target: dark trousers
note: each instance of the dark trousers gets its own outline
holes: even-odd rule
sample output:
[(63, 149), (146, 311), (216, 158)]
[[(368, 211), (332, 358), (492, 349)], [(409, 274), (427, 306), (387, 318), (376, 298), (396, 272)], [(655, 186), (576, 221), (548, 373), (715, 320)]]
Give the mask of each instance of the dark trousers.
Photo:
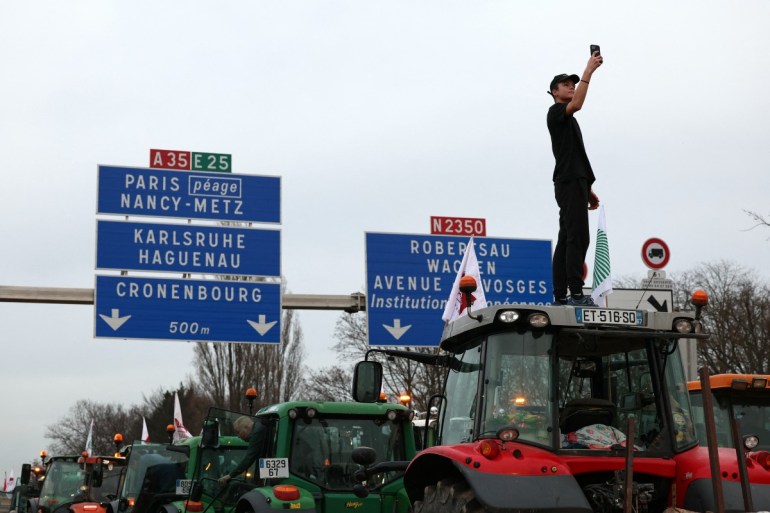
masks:
[(559, 211), (559, 232), (552, 263), (553, 285), (554, 296), (558, 299), (567, 297), (568, 288), (572, 295), (582, 295), (583, 279), (583, 266), (590, 241), (588, 221), (588, 208), (589, 187), (585, 179), (574, 179), (569, 181), (555, 182), (555, 196)]

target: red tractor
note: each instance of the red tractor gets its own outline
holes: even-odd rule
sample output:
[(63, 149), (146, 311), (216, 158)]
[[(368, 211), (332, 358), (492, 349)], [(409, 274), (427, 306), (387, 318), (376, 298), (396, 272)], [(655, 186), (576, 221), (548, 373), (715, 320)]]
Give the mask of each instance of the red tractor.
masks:
[[(702, 460), (707, 454), (707, 428), (709, 424), (705, 406), (707, 395), (711, 396), (713, 425), (719, 463), (725, 511), (745, 511), (744, 502), (748, 498), (751, 511), (770, 511), (770, 376), (754, 374), (716, 374), (708, 377), (710, 394), (704, 391), (701, 381), (688, 382), (693, 419), (701, 447), (693, 456)], [(699, 466), (683, 484), (681, 493), (685, 496), (685, 503), (689, 509), (716, 509), (712, 502), (701, 503), (696, 501), (707, 500), (711, 497), (702, 491), (711, 487), (709, 466)], [(742, 470), (745, 476), (745, 481), (740, 480)]]
[[(687, 477), (709, 462), (688, 456), (699, 450), (677, 341), (684, 338), (703, 338), (697, 312), (660, 312), (520, 304), (507, 304), (480, 309), (445, 326), (440, 345), (441, 354), (434, 356), (404, 351), (371, 349), (395, 357), (403, 357), (446, 368), (443, 392), (433, 398), (440, 411), (426, 423), (435, 423), (435, 445), (424, 450), (408, 463), (404, 483), (415, 512), (530, 512), (611, 513), (623, 511), (661, 512), (670, 506), (685, 506), (681, 487)], [(376, 360), (358, 363), (354, 376), (353, 397), (361, 402), (379, 397), (383, 368)], [(373, 472), (365, 468), (359, 473), (362, 480)], [(364, 465), (372, 458), (359, 455), (358, 462)]]

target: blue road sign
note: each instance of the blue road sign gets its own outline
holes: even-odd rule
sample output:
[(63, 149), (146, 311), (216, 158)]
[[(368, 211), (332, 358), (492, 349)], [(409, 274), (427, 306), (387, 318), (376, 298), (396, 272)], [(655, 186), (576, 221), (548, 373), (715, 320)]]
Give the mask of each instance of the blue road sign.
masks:
[[(452, 236), (366, 233), (368, 341), (370, 345), (436, 346), (439, 342), (444, 323), (441, 318), (464, 254), (469, 238)], [(489, 304), (498, 304), (518, 302), (540, 304), (551, 303), (551, 241), (476, 237), (474, 243), (486, 299)]]
[(98, 169), (98, 189), (97, 214), (129, 215), (273, 223), (280, 223), (280, 177), (204, 172), (175, 171), (159, 169), (106, 166), (100, 165)]
[(97, 220), (97, 240), (96, 269), (182, 272), (187, 273), (211, 273), (229, 275), (271, 276), (280, 277), (280, 231), (242, 228), (197, 226)]
[(280, 283), (263, 283), (235, 281), (170, 279), (154, 279), (117, 276), (97, 276), (95, 291), (95, 338), (106, 338), (271, 343), (280, 343), (281, 287)]

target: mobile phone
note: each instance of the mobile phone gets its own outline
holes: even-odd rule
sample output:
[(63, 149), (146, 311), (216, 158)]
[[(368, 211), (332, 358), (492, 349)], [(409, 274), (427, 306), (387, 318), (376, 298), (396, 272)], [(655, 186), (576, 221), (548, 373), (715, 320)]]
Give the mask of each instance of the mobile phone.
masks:
[(598, 45), (592, 45), (594, 44), (590, 45), (590, 54), (593, 56), (595, 52), (599, 52), (599, 55), (601, 55), (600, 52), (600, 46)]

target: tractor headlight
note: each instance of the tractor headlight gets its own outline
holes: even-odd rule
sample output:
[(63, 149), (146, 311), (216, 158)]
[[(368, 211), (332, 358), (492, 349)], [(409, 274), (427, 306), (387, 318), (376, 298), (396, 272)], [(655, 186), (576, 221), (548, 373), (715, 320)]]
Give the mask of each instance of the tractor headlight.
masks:
[(753, 435), (747, 435), (743, 437), (744, 447), (749, 450), (753, 450), (759, 444), (759, 440), (757, 436)]
[(512, 323), (519, 319), (519, 312), (512, 310), (506, 310), (508, 311), (503, 311), (499, 313), (498, 318), (501, 322), (508, 323)]
[(693, 323), (689, 319), (679, 318), (674, 323), (674, 328), (677, 332), (682, 333), (692, 333), (694, 330)]
[(544, 313), (537, 312), (529, 315), (528, 320), (531, 327), (536, 328), (545, 328), (550, 324), (550, 320), (548, 316)]

